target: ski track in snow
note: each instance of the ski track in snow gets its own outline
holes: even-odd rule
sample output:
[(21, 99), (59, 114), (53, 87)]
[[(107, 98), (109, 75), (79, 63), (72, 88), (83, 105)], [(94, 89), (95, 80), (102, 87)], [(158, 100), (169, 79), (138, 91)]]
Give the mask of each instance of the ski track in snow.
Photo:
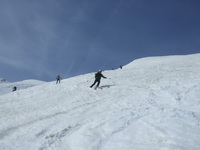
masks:
[[(141, 59), (133, 62), (122, 69), (102, 72), (103, 74), (112, 79), (102, 79), (100, 89), (94, 90), (89, 87), (93, 80), (94, 73), (63, 80), (57, 85), (53, 82), (47, 83), (15, 92), (0, 95), (0, 121), (2, 122), (0, 126), (0, 147), (4, 150), (97, 150), (119, 150), (123, 149), (130, 150), (159, 150), (163, 149), (168, 150), (199, 150), (200, 146), (199, 142), (200, 136), (200, 72), (196, 68), (200, 67), (199, 59), (200, 55), (191, 55), (187, 56), (178, 56), (151, 58)], [(191, 67), (193, 63), (197, 66)], [(185, 66), (181, 65), (185, 62)]]

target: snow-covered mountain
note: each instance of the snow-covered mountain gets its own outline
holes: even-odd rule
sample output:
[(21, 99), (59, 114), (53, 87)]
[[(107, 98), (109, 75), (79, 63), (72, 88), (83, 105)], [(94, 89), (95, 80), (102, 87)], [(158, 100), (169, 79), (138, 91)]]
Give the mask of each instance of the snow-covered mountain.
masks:
[(4, 94), (6, 94), (12, 92), (13, 87), (16, 86), (17, 88), (17, 90), (27, 89), (28, 88), (38, 85), (45, 83), (44, 81), (35, 80), (31, 79), (32, 80), (27, 80), (16, 82), (9, 82), (5, 79), (4, 78), (0, 78), (0, 96)]
[(0, 76), (0, 84), (3, 83), (7, 82), (5, 78), (1, 78)]
[(54, 82), (45, 83), (37, 86), (1, 95), (0, 100), (0, 148), (3, 150), (101, 150), (200, 150), (200, 54), (193, 55), (144, 58), (136, 60), (121, 69), (102, 72), (108, 79), (102, 79), (101, 84), (101, 89), (94, 90), (88, 87), (93, 83), (94, 77), (94, 73), (79, 76), (63, 80), (58, 84)]

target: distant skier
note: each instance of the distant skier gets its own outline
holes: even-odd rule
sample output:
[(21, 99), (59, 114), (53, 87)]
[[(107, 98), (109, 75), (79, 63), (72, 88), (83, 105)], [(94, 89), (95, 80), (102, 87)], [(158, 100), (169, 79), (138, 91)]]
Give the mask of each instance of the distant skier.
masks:
[(15, 86), (11, 89), (13, 89), (13, 92), (17, 90), (17, 87)]
[(57, 74), (56, 81), (57, 79), (56, 84), (59, 83), (60, 83), (61, 78), (59, 74), (58, 76)]
[(108, 78), (102, 75), (102, 70), (100, 70), (96, 73), (95, 74), (95, 79), (94, 83), (89, 87), (92, 88), (97, 82), (97, 87), (96, 85), (95, 89), (99, 87), (100, 83), (101, 77), (106, 78)]

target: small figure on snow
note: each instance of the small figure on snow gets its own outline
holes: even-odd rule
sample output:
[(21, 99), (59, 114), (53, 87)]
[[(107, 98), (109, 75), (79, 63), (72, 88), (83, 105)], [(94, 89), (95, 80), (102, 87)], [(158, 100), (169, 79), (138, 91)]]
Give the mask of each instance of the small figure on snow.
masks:
[(102, 75), (102, 70), (100, 70), (96, 73), (95, 74), (95, 79), (94, 83), (89, 87), (92, 88), (97, 82), (97, 87), (96, 85), (95, 89), (99, 87), (100, 83), (101, 77), (106, 78), (108, 78)]
[(15, 86), (11, 89), (13, 89), (13, 92), (17, 90), (17, 87)]
[(57, 79), (56, 84), (59, 83), (60, 83), (61, 78), (59, 74), (58, 76), (57, 74), (56, 81)]

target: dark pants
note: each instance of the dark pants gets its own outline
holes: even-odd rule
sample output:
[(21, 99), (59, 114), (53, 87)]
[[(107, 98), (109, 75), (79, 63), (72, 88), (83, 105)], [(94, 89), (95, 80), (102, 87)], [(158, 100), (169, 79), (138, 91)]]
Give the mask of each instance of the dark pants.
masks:
[(60, 79), (57, 79), (56, 85), (58, 83), (60, 83)]
[(95, 87), (99, 87), (100, 83), (100, 80), (95, 80), (93, 84), (90, 86), (92, 88), (97, 82), (97, 86)]

